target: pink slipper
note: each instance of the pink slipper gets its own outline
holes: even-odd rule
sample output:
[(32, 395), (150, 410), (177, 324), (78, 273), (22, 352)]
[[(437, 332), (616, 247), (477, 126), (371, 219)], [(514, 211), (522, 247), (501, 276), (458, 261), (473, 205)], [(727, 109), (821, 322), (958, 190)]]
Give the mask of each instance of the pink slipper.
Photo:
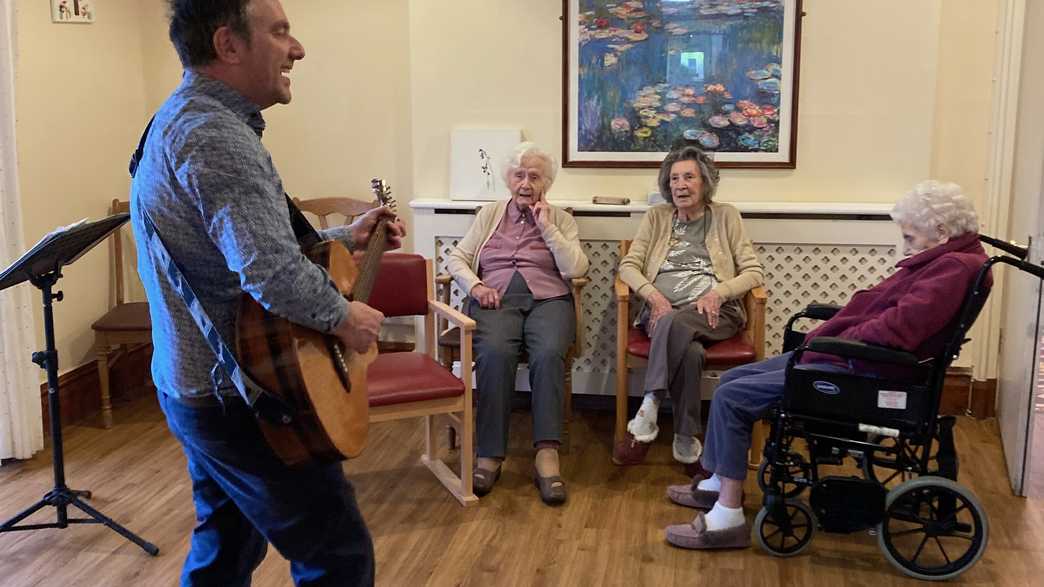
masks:
[(707, 530), (704, 512), (699, 512), (690, 524), (673, 525), (666, 527), (666, 539), (671, 544), (683, 548), (700, 550), (745, 548), (750, 546), (750, 536), (751, 530), (747, 523), (737, 526), (720, 530), (712, 531)]
[(711, 477), (712, 473), (703, 468), (698, 461), (692, 465), (692, 478), (689, 484), (670, 485), (667, 489), (667, 496), (674, 503), (688, 507), (707, 510), (711, 509), (718, 498), (719, 492), (699, 490), (697, 487), (700, 482)]
[(719, 492), (699, 490), (694, 488), (694, 485), (688, 484), (682, 484), (668, 486), (667, 491), (668, 498), (675, 503), (687, 507), (699, 509), (709, 510), (713, 507), (719, 496)]

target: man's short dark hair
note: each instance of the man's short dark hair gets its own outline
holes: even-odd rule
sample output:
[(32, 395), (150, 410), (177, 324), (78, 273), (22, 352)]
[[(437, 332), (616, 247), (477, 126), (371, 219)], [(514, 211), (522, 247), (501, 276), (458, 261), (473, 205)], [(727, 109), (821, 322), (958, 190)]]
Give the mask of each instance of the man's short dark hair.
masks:
[(250, 31), (247, 10), (251, 0), (168, 0), (170, 9), (169, 35), (184, 68), (206, 65), (214, 61), (217, 57), (213, 42), (213, 35), (219, 27), (228, 26), (232, 31), (248, 41), (250, 40)]

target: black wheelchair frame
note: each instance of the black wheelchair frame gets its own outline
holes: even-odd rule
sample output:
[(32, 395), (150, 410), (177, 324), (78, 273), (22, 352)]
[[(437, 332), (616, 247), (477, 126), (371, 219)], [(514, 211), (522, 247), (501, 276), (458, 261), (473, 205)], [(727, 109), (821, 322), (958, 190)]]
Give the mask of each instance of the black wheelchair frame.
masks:
[[(982, 556), (988, 542), (988, 518), (973, 493), (957, 483), (959, 464), (953, 437), (954, 417), (939, 417), (938, 411), (946, 370), (969, 339), (965, 337), (990, 295), (990, 268), (1001, 262), (1044, 279), (1044, 268), (1024, 261), (1029, 250), (980, 234), (980, 240), (1011, 254), (990, 257), (978, 272), (955, 319), (945, 330), (951, 332), (941, 353), (923, 361), (905, 351), (832, 337), (818, 337), (804, 343), (805, 333), (794, 329), (798, 319), (827, 320), (841, 309), (840, 305), (812, 304), (789, 319), (784, 335), (784, 352), (794, 350), (788, 364), (783, 401), (770, 412), (771, 430), (757, 478), (764, 495), (763, 506), (754, 522), (755, 537), (764, 550), (778, 556), (794, 556), (808, 547), (816, 530), (847, 533), (872, 528), (885, 557), (903, 573), (920, 579), (937, 580), (952, 578), (966, 571)], [(886, 377), (820, 370), (797, 364), (804, 352), (816, 352), (883, 366), (893, 375)], [(840, 465), (848, 458), (854, 459), (863, 475), (820, 475), (820, 465)], [(807, 446), (808, 459), (792, 445), (800, 438)], [(811, 491), (808, 505), (798, 497), (807, 489)]]

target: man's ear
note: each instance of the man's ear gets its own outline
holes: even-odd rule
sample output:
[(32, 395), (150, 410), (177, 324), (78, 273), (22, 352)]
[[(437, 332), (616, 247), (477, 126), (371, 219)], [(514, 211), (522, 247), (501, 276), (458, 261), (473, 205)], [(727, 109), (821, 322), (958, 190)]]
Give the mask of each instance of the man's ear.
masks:
[(218, 61), (231, 64), (236, 64), (241, 63), (245, 46), (244, 42), (229, 26), (221, 26), (214, 32), (212, 41), (215, 49), (216, 56)]

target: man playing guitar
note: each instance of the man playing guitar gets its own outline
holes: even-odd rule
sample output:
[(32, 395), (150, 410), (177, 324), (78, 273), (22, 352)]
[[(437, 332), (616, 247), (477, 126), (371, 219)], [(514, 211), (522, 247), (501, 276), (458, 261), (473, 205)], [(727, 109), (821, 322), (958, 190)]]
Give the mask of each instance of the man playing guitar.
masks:
[[(139, 252), (139, 270), (150, 304), (154, 349), (152, 373), (170, 429), (184, 447), (198, 520), (181, 578), (182, 585), (246, 585), (270, 543), (289, 561), (297, 585), (339, 585), (372, 584), (374, 573), (372, 541), (340, 464), (310, 463), (290, 468), (277, 458), (261, 434), (255, 415), (234, 389), (165, 269), (147, 247), (145, 217), (149, 218), (224, 341), (233, 341), (237, 302), (244, 291), (270, 312), (310, 329), (335, 335), (347, 349), (363, 352), (375, 342), (384, 315), (364, 304), (345, 300), (325, 271), (304, 257), (291, 225), (281, 180), (260, 138), (265, 125), (261, 110), (291, 101), (290, 70), (306, 53), (294, 36), (279, 0), (170, 0), (170, 36), (185, 69), (182, 81), (158, 111), (144, 142), (132, 187), (132, 219)], [(378, 222), (386, 222), (389, 248), (398, 248), (406, 230), (386, 207), (371, 211), (350, 226), (324, 231), (323, 238), (342, 240), (350, 250), (363, 250)]]

